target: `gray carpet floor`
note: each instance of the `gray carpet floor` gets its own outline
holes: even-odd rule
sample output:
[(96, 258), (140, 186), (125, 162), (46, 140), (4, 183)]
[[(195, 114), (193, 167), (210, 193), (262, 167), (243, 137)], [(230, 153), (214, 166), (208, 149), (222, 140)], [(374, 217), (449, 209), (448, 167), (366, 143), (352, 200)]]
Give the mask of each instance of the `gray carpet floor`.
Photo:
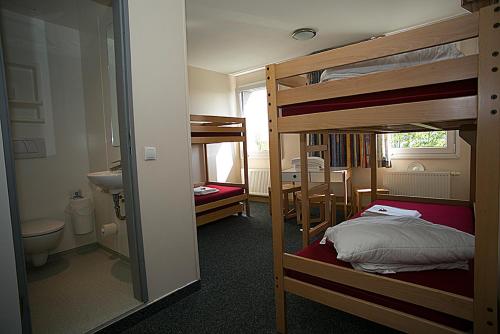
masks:
[[(267, 203), (251, 203), (252, 217), (230, 217), (214, 223), (203, 226), (198, 229), (199, 252), (201, 275), (201, 289), (176, 303), (147, 318), (125, 332), (129, 334), (138, 333), (275, 333), (275, 313), (273, 279), (271, 218), (268, 213)], [(395, 333), (390, 329), (294, 295), (287, 295), (288, 333)], [(300, 250), (301, 236), (294, 219), (286, 222), (285, 231), (288, 251)]]

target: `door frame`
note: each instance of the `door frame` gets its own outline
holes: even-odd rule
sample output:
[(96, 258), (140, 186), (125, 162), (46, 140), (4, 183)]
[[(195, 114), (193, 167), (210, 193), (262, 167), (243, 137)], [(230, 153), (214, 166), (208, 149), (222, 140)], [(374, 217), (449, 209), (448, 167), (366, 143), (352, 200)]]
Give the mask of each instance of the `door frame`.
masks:
[(4, 151), (5, 161), (5, 169), (7, 180), (7, 188), (9, 199), (10, 214), (17, 275), (19, 302), (23, 334), (28, 334), (32, 332), (28, 293), (27, 276), (25, 264), (25, 259), (20, 224), (20, 218), (17, 198), (17, 193), (15, 173), (15, 166), (14, 155), (12, 147), (9, 107), (8, 106), (8, 98), (3, 47), (2, 39), (0, 35), (0, 124), (2, 132), (2, 143)]
[(128, 0), (113, 0), (112, 6), (113, 12), (113, 24), (115, 43), (116, 77), (119, 126), (122, 173), (125, 192), (125, 203), (127, 214), (127, 231), (129, 247), (129, 255), (131, 264), (134, 293), (135, 298), (143, 302), (148, 302), (147, 282), (145, 264), (138, 185), (137, 165), (133, 109), (130, 41)]
[[(125, 200), (127, 215), (127, 228), (134, 297), (145, 304), (148, 300), (148, 295), (144, 255), (138, 187), (136, 156), (134, 133), (131, 66), (130, 57), (130, 39), (128, 9), (128, 0), (113, 0), (112, 3), (115, 44), (117, 96), (120, 133), (120, 144)], [(14, 153), (12, 147), (12, 135), (11, 131), (5, 70), (4, 53), (1, 35), (0, 37), (0, 121), (4, 151), (11, 218), (17, 275), (19, 299), (21, 311), (22, 331), (27, 334), (32, 333), (32, 328), (29, 305), (27, 277), (22, 239), (16, 182)]]

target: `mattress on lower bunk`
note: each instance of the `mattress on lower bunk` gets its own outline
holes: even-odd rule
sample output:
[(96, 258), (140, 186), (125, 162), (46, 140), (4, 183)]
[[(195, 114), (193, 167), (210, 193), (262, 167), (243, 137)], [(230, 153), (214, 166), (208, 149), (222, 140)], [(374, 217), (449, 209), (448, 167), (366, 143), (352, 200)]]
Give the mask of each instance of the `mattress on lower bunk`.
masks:
[[(402, 301), (333, 282), (291, 270), (287, 270), (287, 276), (310, 283), (357, 298), (404, 312), (462, 330), (468, 330), (471, 326), (471, 322), (436, 311)], [(474, 276), (473, 261), (471, 261), (469, 270), (435, 270), (416, 272), (402, 272), (394, 274), (383, 275), (382, 276), (429, 287), (472, 298), (473, 296)], [(472, 208), (468, 207), (438, 204), (377, 200), (369, 206), (377, 204), (393, 206), (405, 209), (417, 210), (422, 214), (422, 218), (431, 222), (452, 227), (474, 235), (474, 220)], [(337, 260), (337, 254), (331, 242), (321, 246), (318, 241), (298, 252), (296, 255), (345, 267), (352, 268), (349, 263)]]
[(240, 195), (244, 193), (244, 189), (240, 187), (218, 185), (210, 184), (205, 185), (205, 186), (218, 189), (218, 192), (204, 195), (195, 195), (195, 205), (201, 205), (214, 202), (220, 200), (235, 196)]
[(477, 79), (471, 79), (428, 85), (364, 94), (308, 102), (290, 105), (282, 107), (282, 117), (340, 110), (379, 106), (441, 99), (470, 96), (477, 95)]

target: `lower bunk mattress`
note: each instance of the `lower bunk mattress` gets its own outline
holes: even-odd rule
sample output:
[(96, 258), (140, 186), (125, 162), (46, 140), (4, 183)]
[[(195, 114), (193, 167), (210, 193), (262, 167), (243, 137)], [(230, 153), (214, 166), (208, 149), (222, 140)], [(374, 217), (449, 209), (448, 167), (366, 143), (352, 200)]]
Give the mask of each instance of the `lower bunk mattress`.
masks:
[(216, 185), (212, 184), (208, 184), (204, 185), (211, 188), (215, 188), (219, 190), (218, 192), (204, 195), (194, 195), (195, 201), (195, 205), (201, 205), (214, 202), (220, 200), (228, 198), (239, 195), (244, 194), (244, 189), (240, 187), (228, 186)]
[[(466, 331), (473, 327), (471, 322), (453, 316), (395, 299), (344, 285), (291, 270), (287, 270), (286, 275), (295, 279), (312, 284), (357, 298), (391, 308), (461, 330)], [(435, 270), (415, 272), (402, 272), (394, 274), (388, 274), (383, 276), (457, 294), (468, 297), (473, 298), (474, 276), (473, 261), (471, 261), (469, 270)], [(406, 202), (383, 200), (377, 200), (369, 205), (381, 204), (411, 210), (417, 210), (422, 214), (421, 218), (434, 223), (448, 226), (474, 235), (474, 217), (472, 208), (461, 206), (425, 203)], [(308, 247), (300, 251), (296, 255), (344, 267), (352, 268), (350, 264), (337, 259), (337, 254), (331, 242), (322, 245), (317, 241)]]

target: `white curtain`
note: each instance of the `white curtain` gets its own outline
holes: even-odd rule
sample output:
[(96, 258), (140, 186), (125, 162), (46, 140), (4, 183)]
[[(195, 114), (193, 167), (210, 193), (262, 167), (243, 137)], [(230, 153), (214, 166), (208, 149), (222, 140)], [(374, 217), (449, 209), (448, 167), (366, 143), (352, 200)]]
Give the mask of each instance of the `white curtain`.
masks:
[(392, 167), (390, 157), (391, 156), (390, 151), (391, 146), (390, 145), (390, 135), (388, 134), (379, 134), (375, 137), (377, 137), (377, 163), (378, 167), (384, 167), (388, 168)]

